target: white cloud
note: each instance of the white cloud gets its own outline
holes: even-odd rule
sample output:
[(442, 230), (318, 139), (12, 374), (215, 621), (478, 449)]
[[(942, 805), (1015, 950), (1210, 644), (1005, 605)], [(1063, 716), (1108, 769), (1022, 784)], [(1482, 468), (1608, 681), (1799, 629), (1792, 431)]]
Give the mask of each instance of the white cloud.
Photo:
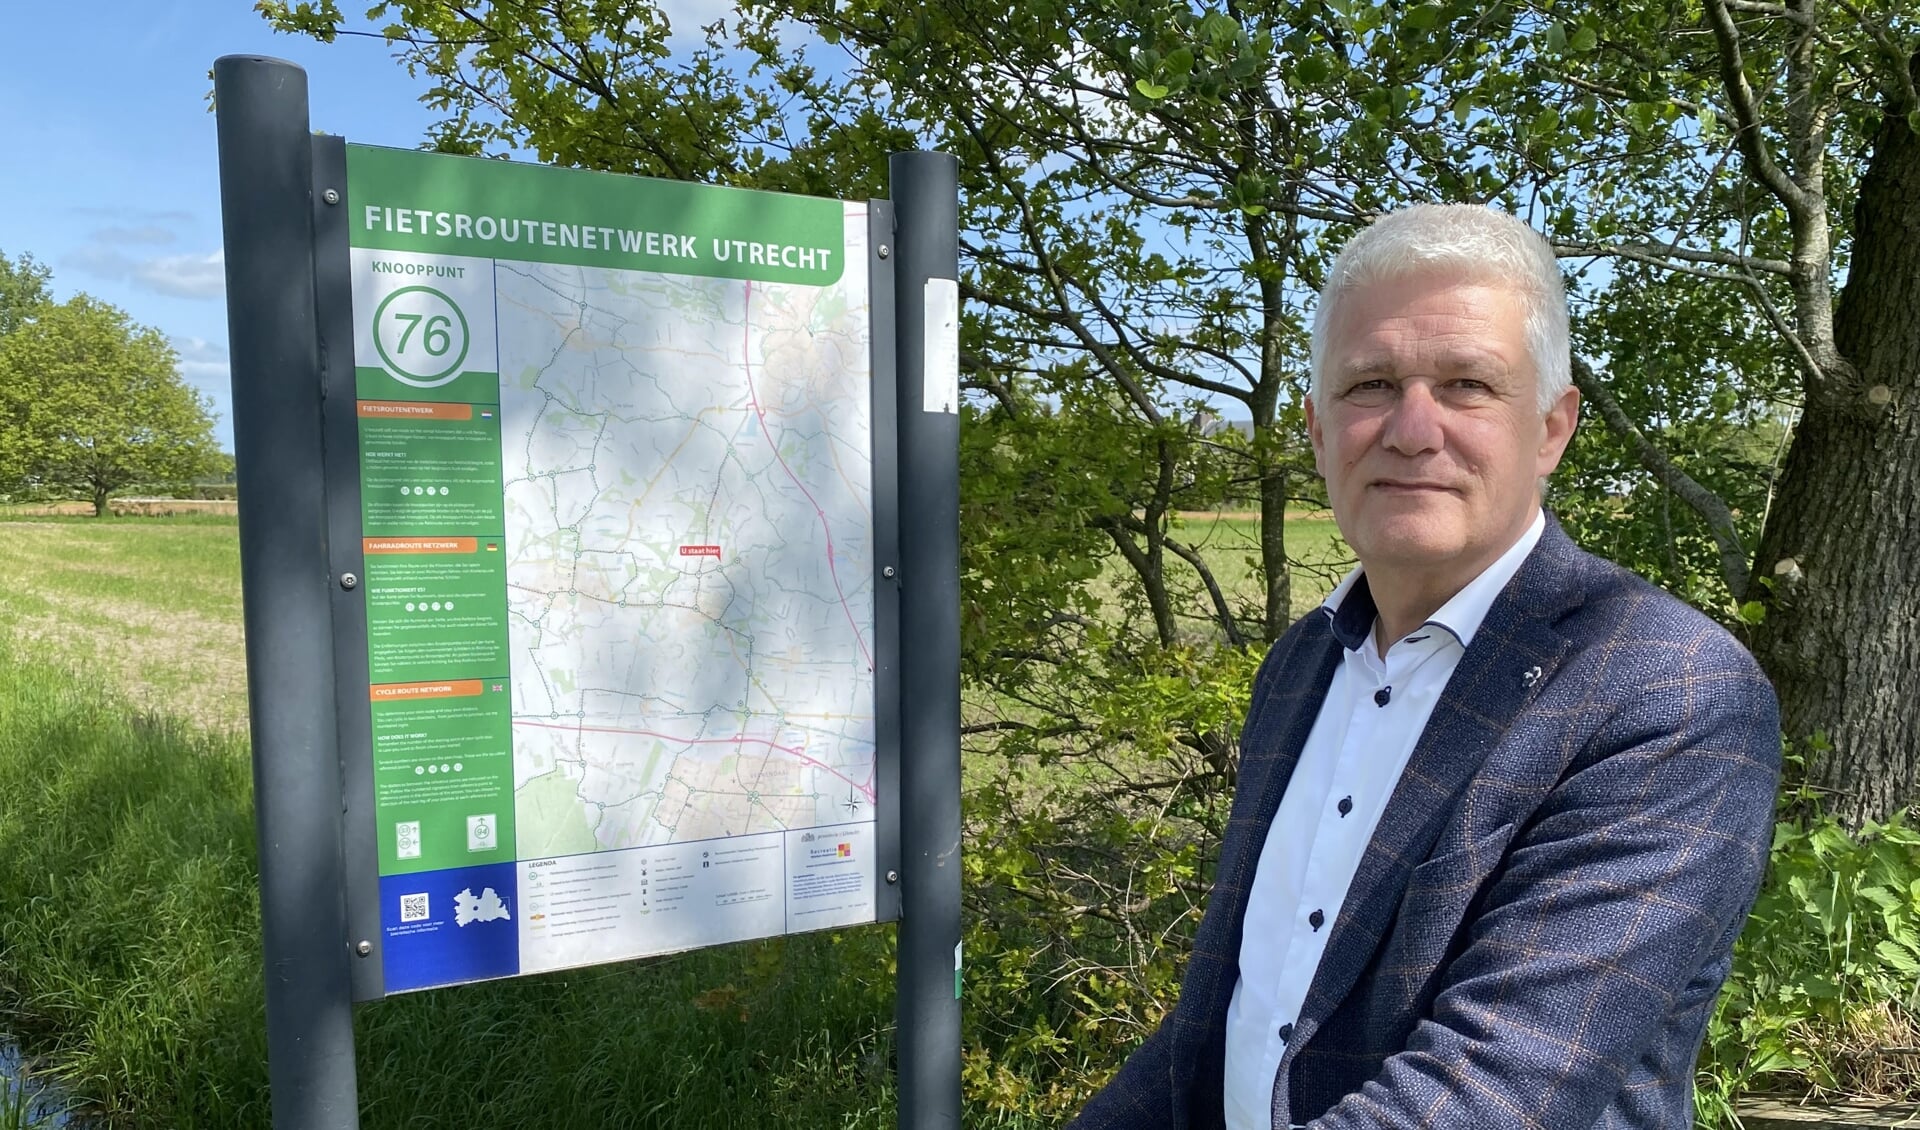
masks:
[(175, 335), (169, 341), (179, 358), (179, 372), (186, 382), (216, 403), (224, 402), (230, 383), (230, 364), (228, 348), (224, 343), (199, 338)]
[(224, 261), (222, 251), (157, 255), (152, 251), (179, 242), (181, 227), (191, 223), (193, 217), (186, 212), (119, 208), (79, 207), (73, 211), (107, 221), (90, 232), (88, 242), (65, 257), (72, 266), (95, 277), (124, 281), (139, 289), (166, 296), (192, 299), (219, 298), (224, 290)]
[(84, 245), (66, 257), (67, 261), (85, 273), (104, 278), (126, 278), (134, 262), (118, 250), (97, 244)]
[(192, 213), (180, 210), (158, 210), (118, 207), (77, 206), (72, 209), (75, 214), (124, 222), (133, 221), (157, 224), (190, 222), (195, 218)]
[(229, 353), (226, 344), (195, 337), (172, 336), (170, 343), (180, 358), (182, 372), (190, 377), (205, 376), (227, 377), (229, 369)]
[(208, 253), (175, 255), (150, 259), (135, 265), (131, 275), (135, 283), (160, 294), (186, 298), (216, 298), (224, 293), (224, 250), (216, 250)]
[(224, 291), (224, 250), (135, 259), (110, 243), (96, 241), (69, 255), (68, 261), (83, 272), (102, 278), (123, 279), (142, 289), (166, 296), (188, 298), (218, 298)]
[(122, 243), (145, 244), (165, 244), (174, 242), (176, 235), (171, 229), (154, 224), (133, 227), (107, 227), (98, 229), (91, 233), (91, 239), (97, 243), (110, 244)]

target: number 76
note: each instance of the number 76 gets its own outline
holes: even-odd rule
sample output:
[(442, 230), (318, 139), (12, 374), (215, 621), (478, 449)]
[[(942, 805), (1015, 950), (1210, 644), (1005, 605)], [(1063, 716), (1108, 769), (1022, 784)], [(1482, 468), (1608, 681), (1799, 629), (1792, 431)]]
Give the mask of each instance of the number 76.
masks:
[(396, 351), (404, 353), (413, 334), (420, 327), (420, 323), (425, 319), (425, 329), (422, 335), (422, 344), (428, 354), (436, 357), (444, 355), (451, 347), (450, 318), (440, 313), (432, 316), (395, 312), (394, 318), (408, 323), (407, 329), (401, 334)]

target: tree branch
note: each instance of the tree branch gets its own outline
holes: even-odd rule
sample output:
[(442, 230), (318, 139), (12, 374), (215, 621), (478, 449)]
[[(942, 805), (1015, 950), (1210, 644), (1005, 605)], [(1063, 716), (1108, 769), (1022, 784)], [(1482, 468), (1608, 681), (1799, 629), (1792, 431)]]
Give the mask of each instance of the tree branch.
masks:
[(1891, 79), (1892, 104), (1888, 111), (1901, 116), (1920, 108), (1920, 95), (1909, 67), (1908, 53), (1889, 36), (1885, 28), (1867, 18), (1857, 5), (1848, 0), (1835, 0), (1836, 5), (1859, 23), (1883, 54), (1885, 66), (1884, 75)]
[(1794, 216), (1804, 215), (1808, 205), (1802, 191), (1774, 161), (1762, 134), (1756, 96), (1746, 77), (1739, 33), (1724, 0), (1706, 0), (1706, 13), (1719, 49), (1722, 82), (1734, 112), (1736, 123), (1735, 139), (1752, 173)]
[(1744, 600), (1750, 584), (1750, 555), (1740, 540), (1730, 509), (1720, 497), (1685, 473), (1634, 424), (1605, 385), (1582, 357), (1572, 357), (1574, 383), (1597, 410), (1611, 431), (1625, 440), (1643, 466), (1705, 521), (1719, 550), (1723, 578), (1736, 601)]
[[(1792, 239), (1791, 272), (1798, 349), (1809, 364), (1805, 382), (1811, 396), (1850, 386), (1857, 373), (1840, 351), (1834, 338), (1831, 240), (1825, 196), (1823, 111), (1812, 96), (1815, 73), (1811, 57), (1812, 25), (1802, 25), (1788, 55), (1787, 143), (1798, 165), (1797, 176), (1789, 176), (1771, 157), (1762, 134), (1754, 92), (1746, 79), (1739, 35), (1725, 0), (1706, 0), (1706, 12), (1719, 48), (1723, 83), (1739, 124), (1734, 137), (1750, 174), (1779, 200), (1785, 210)], [(1809, 0), (1793, 0), (1791, 7), (1813, 18)]]
[(1657, 241), (1637, 241), (1617, 244), (1574, 244), (1557, 242), (1552, 246), (1559, 257), (1621, 256), (1658, 266), (1658, 258), (1670, 258), (1687, 262), (1719, 265), (1791, 277), (1792, 265), (1786, 261), (1742, 255), (1736, 252), (1694, 249)]
[(1790, 20), (1796, 22), (1805, 22), (1801, 14), (1788, 9), (1784, 4), (1767, 2), (1760, 0), (1722, 0), (1730, 9), (1749, 13)]
[(1231, 646), (1238, 647), (1243, 646), (1245, 642), (1220, 586), (1201, 554), (1185, 544), (1173, 539), (1166, 539), (1164, 545), (1191, 566), (1201, 579), (1215, 608), (1216, 615)]

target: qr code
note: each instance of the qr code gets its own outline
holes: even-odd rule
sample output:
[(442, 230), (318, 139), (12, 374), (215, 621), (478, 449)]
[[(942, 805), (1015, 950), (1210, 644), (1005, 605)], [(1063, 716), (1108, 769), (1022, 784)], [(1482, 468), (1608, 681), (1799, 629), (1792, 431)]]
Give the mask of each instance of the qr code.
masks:
[(400, 901), (400, 918), (402, 922), (424, 921), (430, 918), (429, 905), (429, 895), (424, 893), (402, 895)]

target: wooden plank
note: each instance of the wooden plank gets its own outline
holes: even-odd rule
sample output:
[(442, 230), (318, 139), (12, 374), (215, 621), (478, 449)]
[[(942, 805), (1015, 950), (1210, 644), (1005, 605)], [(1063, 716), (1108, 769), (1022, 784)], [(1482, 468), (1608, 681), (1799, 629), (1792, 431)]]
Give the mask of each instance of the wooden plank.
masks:
[(1793, 1103), (1765, 1100), (1741, 1103), (1736, 1111), (1746, 1130), (1863, 1130), (1886, 1127), (1912, 1127), (1920, 1130), (1920, 1106), (1909, 1104), (1878, 1105)]

